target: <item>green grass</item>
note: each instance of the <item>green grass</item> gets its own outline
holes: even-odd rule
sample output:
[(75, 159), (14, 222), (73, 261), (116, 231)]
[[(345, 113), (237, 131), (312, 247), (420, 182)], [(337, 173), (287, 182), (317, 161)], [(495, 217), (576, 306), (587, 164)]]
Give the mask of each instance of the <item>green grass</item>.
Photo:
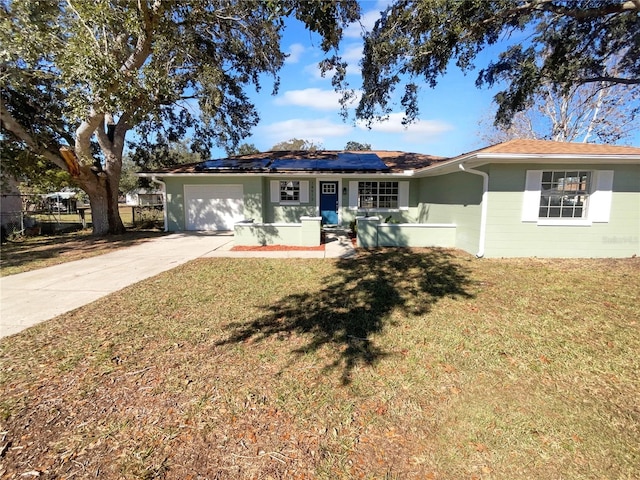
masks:
[(378, 250), (348, 261), (241, 259), (199, 259), (0, 342), (0, 433), (0, 446), (11, 442), (0, 462), (0, 474), (12, 479), (34, 469), (52, 477), (149, 478), (240, 478), (631, 479), (640, 477), (640, 356), (639, 318), (640, 260), (479, 260), (457, 252), (438, 250)]

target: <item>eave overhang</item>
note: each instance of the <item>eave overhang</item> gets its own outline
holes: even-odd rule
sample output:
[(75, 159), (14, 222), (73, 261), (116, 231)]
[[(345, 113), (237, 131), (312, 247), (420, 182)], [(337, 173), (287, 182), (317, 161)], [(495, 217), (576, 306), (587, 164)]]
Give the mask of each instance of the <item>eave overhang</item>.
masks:
[(640, 155), (618, 155), (614, 154), (604, 155), (598, 155), (590, 154), (586, 155), (564, 154), (507, 154), (485, 153), (473, 153), (419, 169), (414, 172), (416, 177), (424, 177), (441, 175), (459, 171), (459, 165), (474, 168), (489, 164), (521, 164), (532, 163), (545, 165), (558, 164), (573, 164), (577, 165), (588, 164), (640, 164)]
[(144, 172), (136, 173), (135, 175), (142, 178), (166, 178), (189, 177), (279, 177), (287, 176), (294, 177), (331, 177), (350, 178), (371, 176), (380, 177), (411, 177), (416, 173), (412, 170), (407, 170), (402, 172), (381, 172), (373, 171), (351, 172), (325, 172), (319, 171), (315, 172), (299, 171), (256, 172), (184, 172), (180, 173), (174, 172)]

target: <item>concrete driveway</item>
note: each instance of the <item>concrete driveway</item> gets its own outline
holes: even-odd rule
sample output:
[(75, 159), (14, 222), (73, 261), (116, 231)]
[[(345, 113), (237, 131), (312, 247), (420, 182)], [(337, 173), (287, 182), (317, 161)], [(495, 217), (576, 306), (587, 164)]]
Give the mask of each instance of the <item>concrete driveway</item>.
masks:
[(166, 235), (135, 246), (120, 249), (103, 255), (0, 278), (0, 338), (15, 334), (31, 326), (80, 307), (111, 293), (200, 257), (300, 257), (318, 258), (329, 257), (345, 257), (353, 254), (352, 243), (338, 235), (328, 243), (324, 251), (252, 252), (233, 252), (233, 233), (190, 232)]

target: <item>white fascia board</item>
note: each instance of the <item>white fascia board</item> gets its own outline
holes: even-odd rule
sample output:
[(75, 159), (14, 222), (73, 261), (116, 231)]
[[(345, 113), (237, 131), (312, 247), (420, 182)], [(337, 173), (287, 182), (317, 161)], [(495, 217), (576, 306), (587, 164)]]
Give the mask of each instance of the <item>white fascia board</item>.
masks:
[(415, 175), (419, 177), (435, 176), (459, 171), (459, 165), (463, 164), (467, 167), (474, 168), (491, 163), (510, 164), (515, 164), (528, 162), (538, 164), (556, 164), (560, 163), (571, 164), (578, 164), (593, 163), (606, 165), (609, 164), (640, 164), (640, 155), (587, 155), (583, 156), (579, 155), (557, 154), (494, 154), (488, 153), (484, 154), (480, 153), (471, 155), (450, 161), (447, 161), (416, 171)]
[(565, 154), (477, 154), (474, 159), (469, 161), (470, 165), (477, 159), (481, 164), (490, 163), (521, 163), (526, 160), (535, 163), (618, 163), (622, 163), (627, 164), (640, 163), (640, 155), (587, 155)]

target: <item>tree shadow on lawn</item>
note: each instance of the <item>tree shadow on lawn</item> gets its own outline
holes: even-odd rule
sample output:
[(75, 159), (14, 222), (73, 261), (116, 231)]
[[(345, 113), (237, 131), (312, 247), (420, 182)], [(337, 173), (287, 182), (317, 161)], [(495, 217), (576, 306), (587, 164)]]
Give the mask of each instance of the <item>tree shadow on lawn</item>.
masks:
[(295, 294), (288, 295), (269, 307), (264, 315), (249, 323), (228, 325), (231, 331), (229, 338), (217, 345), (231, 344), (251, 340), (256, 341), (295, 333), (310, 338), (304, 347), (295, 349), (293, 353), (302, 354), (316, 352), (326, 345), (334, 346), (339, 355), (326, 369), (343, 368), (342, 377), (343, 384), (350, 384), (353, 368), (359, 364), (371, 365), (390, 354), (371, 340), (373, 335), (384, 331), (386, 327), (393, 324), (391, 319), (393, 311), (408, 315), (422, 315), (428, 313), (438, 300), (445, 297), (460, 298), (470, 298), (474, 296), (466, 290), (471, 281), (468, 272), (449, 251), (438, 249), (410, 250), (388, 249), (364, 251), (356, 258), (340, 260), (337, 264), (337, 274), (323, 279), (323, 288), (318, 292)]

